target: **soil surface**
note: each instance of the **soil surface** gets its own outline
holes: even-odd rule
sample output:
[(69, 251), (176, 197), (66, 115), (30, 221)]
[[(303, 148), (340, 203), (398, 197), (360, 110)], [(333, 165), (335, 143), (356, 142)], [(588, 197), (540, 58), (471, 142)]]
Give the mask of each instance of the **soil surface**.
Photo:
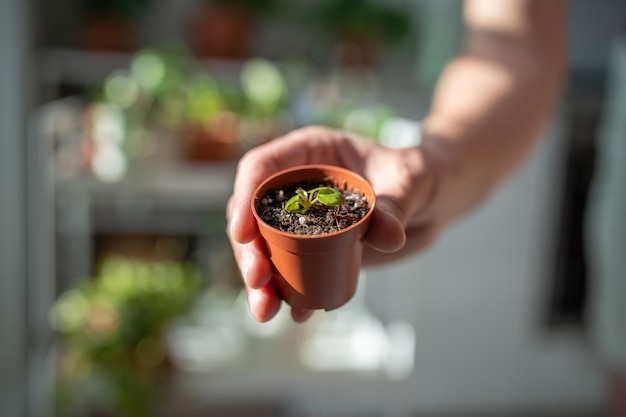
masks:
[(331, 186), (331, 184), (316, 182), (294, 184), (281, 190), (270, 190), (266, 195), (262, 197), (259, 206), (258, 214), (269, 225), (282, 231), (303, 235), (316, 235), (334, 232), (344, 229), (357, 222), (365, 216), (369, 210), (369, 203), (363, 195), (348, 188), (343, 188), (332, 187), (342, 192), (345, 201), (342, 205), (329, 207), (317, 202), (311, 208), (307, 214), (291, 214), (284, 210), (283, 204), (294, 195), (297, 188), (308, 190), (322, 186)]

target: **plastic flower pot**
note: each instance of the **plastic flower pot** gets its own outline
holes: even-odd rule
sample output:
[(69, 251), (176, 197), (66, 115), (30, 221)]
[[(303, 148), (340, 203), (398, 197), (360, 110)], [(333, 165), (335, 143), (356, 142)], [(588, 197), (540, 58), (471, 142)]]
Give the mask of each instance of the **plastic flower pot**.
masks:
[[(330, 310), (338, 308), (350, 300), (356, 291), (363, 249), (364, 237), (369, 225), (376, 201), (376, 197), (373, 190), (367, 181), (353, 172), (340, 167), (323, 165), (307, 165), (284, 170), (270, 177), (257, 188), (252, 198), (251, 205), (261, 234), (265, 240), (268, 252), (275, 271), (274, 277), (275, 285), (285, 301), (290, 305), (297, 308)], [(262, 220), (258, 213), (260, 201), (269, 189), (279, 190), (294, 184), (309, 181), (330, 182), (333, 186), (341, 188), (347, 187), (365, 196), (369, 205), (369, 212), (357, 222), (337, 232), (315, 235), (299, 235), (278, 230)]]

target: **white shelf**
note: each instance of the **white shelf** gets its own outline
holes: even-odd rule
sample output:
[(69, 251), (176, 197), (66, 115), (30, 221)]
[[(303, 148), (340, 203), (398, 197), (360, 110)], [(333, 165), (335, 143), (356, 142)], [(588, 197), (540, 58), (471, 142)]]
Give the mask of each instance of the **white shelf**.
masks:
[(88, 198), (92, 207), (131, 204), (143, 201), (147, 201), (156, 206), (166, 208), (217, 208), (224, 207), (231, 193), (235, 175), (236, 166), (234, 162), (226, 162), (199, 164), (188, 164), (180, 162), (154, 166), (133, 166), (126, 176), (119, 182), (111, 184), (103, 183), (90, 176), (79, 176), (57, 181), (57, 188), (59, 198), (80, 196)]
[[(48, 48), (43, 51), (41, 55), (44, 81), (57, 85), (63, 83), (75, 85), (91, 85), (100, 83), (115, 69), (128, 68), (133, 52), (110, 52), (71, 48)], [(237, 73), (243, 61), (215, 59), (201, 59), (195, 61), (200, 65), (205, 66), (221, 74), (232, 74)]]

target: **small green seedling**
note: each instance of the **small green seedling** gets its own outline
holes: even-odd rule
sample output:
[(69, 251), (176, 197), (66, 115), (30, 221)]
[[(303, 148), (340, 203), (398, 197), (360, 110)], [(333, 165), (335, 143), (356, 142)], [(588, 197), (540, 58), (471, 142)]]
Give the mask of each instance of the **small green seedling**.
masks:
[(344, 198), (342, 192), (330, 187), (319, 187), (309, 191), (299, 188), (296, 190), (296, 194), (289, 199), (284, 205), (285, 210), (290, 213), (307, 214), (311, 207), (317, 202), (327, 206), (336, 206), (344, 203)]

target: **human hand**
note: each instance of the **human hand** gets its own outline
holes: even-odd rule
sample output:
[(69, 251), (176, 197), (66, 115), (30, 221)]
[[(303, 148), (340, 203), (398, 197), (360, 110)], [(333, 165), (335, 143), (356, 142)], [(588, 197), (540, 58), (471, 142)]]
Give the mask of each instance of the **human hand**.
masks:
[[(388, 261), (425, 247), (436, 237), (439, 228), (433, 220), (431, 204), (437, 182), (420, 147), (398, 150), (386, 148), (374, 142), (350, 133), (322, 127), (307, 127), (292, 132), (280, 138), (249, 151), (239, 162), (232, 195), (227, 206), (228, 234), (238, 266), (242, 274), (250, 309), (254, 317), (261, 322), (267, 321), (276, 315), (282, 301), (273, 283), (273, 269), (250, 206), (250, 200), (257, 186), (269, 176), (281, 170), (298, 165), (319, 163), (342, 166), (359, 174), (369, 181), (377, 195), (377, 202), (367, 234), (363, 260), (366, 265)], [(313, 311), (292, 308), (291, 315), (296, 322), (305, 321)]]

